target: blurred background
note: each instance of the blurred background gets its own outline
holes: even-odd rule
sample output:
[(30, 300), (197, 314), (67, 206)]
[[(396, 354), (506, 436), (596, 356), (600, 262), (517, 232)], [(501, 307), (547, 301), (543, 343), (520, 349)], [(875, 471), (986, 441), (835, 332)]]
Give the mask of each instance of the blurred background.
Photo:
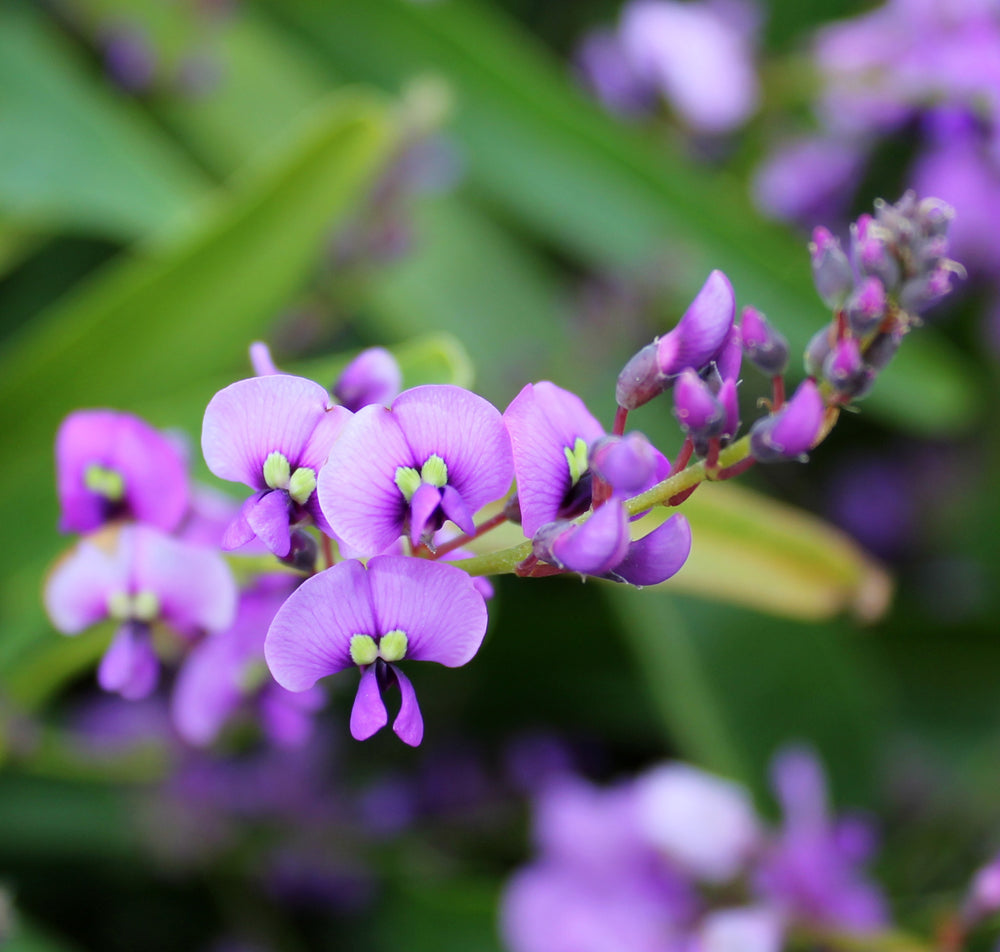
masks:
[[(680, 5), (713, 12), (715, 27), (636, 22), (642, 3), (491, 0), (9, 0), (0, 7), (0, 516), (8, 540), (0, 555), (0, 935), (13, 950), (500, 950), (497, 904), (507, 877), (531, 858), (530, 797), (548, 771), (568, 768), (603, 783), (675, 757), (745, 784), (764, 818), (778, 816), (767, 775), (773, 753), (790, 741), (810, 744), (827, 770), (833, 804), (869, 812), (881, 833), (875, 871), (900, 925), (929, 935), (942, 911), (961, 902), (970, 873), (1000, 847), (1000, 648), (994, 620), (1000, 607), (997, 386), (1000, 181), (1000, 14), (991, 3), (718, 2)], [(638, 593), (598, 582), (499, 579), (485, 648), (465, 670), (419, 672), (427, 740), (413, 751), (386, 732), (361, 746), (345, 730), (354, 689), (336, 685), (306, 750), (267, 750), (244, 724), (206, 751), (186, 748), (172, 732), (161, 698), (133, 704), (97, 695), (92, 673), (109, 633), (62, 638), (46, 619), (40, 598), (46, 572), (69, 542), (57, 535), (52, 446), (58, 422), (76, 407), (118, 407), (184, 436), (195, 475), (212, 485), (197, 448), (203, 410), (214, 391), (249, 372), (248, 343), (267, 339), (279, 365), (329, 384), (354, 352), (380, 344), (396, 353), (407, 385), (446, 381), (471, 386), (503, 409), (525, 382), (549, 379), (577, 392), (610, 428), (615, 377), (631, 353), (673, 325), (713, 267), (727, 272), (741, 305), (758, 306), (799, 351), (829, 316), (813, 289), (806, 241), (816, 223), (844, 236), (850, 219), (912, 186), (957, 206), (953, 252), (970, 276), (909, 340), (857, 414), (848, 414), (808, 463), (755, 468), (732, 494), (705, 487), (691, 499), (692, 563), (665, 587)], [(672, 457), (682, 441), (668, 407), (650, 404), (630, 420)], [(748, 423), (766, 382), (747, 370), (741, 401)]]

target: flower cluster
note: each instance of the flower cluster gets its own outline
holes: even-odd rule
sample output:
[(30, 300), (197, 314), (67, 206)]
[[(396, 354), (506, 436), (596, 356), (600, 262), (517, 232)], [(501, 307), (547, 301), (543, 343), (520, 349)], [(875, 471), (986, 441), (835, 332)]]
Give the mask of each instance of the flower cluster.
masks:
[[(349, 730), (362, 741), (389, 723), (387, 700), (399, 695), (393, 730), (408, 745), (420, 744), (424, 723), (407, 667), (416, 660), (461, 667), (476, 655), (486, 634), (489, 584), (482, 576), (503, 571), (529, 576), (575, 573), (638, 586), (661, 584), (682, 569), (692, 546), (691, 526), (677, 509), (702, 481), (729, 479), (755, 463), (800, 459), (828, 433), (841, 406), (866, 392), (924, 306), (948, 292), (956, 264), (946, 257), (950, 208), (909, 195), (857, 221), (849, 256), (827, 232), (817, 231), (812, 250), (817, 287), (834, 314), (805, 355), (809, 377), (785, 400), (786, 341), (754, 307), (744, 307), (738, 324), (735, 290), (723, 272), (713, 271), (674, 328), (642, 348), (623, 367), (616, 386), (617, 409), (610, 434), (578, 396), (548, 380), (525, 385), (502, 413), (481, 396), (455, 385), (424, 385), (401, 391), (400, 370), (386, 350), (367, 351), (349, 365), (330, 392), (318, 382), (279, 371), (263, 343), (250, 349), (255, 375), (218, 391), (205, 410), (200, 445), (211, 473), (251, 490), (244, 502), (221, 517), (192, 502), (183, 459), (171, 441), (134, 418), (104, 410), (73, 413), (59, 433), (57, 452), (64, 528), (103, 534), (86, 540), (51, 575), (45, 599), (59, 630), (72, 634), (105, 617), (122, 625), (98, 673), (103, 686), (129, 697), (145, 696), (155, 687), (159, 655), (186, 657), (174, 691), (174, 720), (191, 742), (209, 743), (235, 713), (252, 702), (266, 734), (278, 743), (298, 743), (308, 734), (309, 716), (322, 702), (316, 682), (350, 667), (360, 672)], [(625, 432), (629, 414), (667, 393), (684, 439), (673, 463), (638, 432)], [(774, 400), (740, 438), (739, 384), (743, 357), (772, 380)], [(241, 575), (249, 580), (240, 596), (218, 549), (268, 559)], [(519, 524), (525, 541), (509, 549), (492, 552), (482, 537), (503, 523)], [(639, 537), (636, 519), (656, 510), (655, 528)], [(161, 626), (178, 635), (166, 649), (153, 636)]]
[(509, 881), (502, 905), (502, 929), (511, 952), (608, 952), (619, 949), (665, 952), (733, 950), (744, 952), (779, 952), (789, 931), (820, 938), (825, 933), (872, 934), (887, 926), (886, 906), (878, 889), (865, 878), (860, 866), (873, 853), (874, 837), (869, 823), (857, 816), (832, 817), (828, 810), (823, 772), (814, 754), (803, 748), (787, 748), (773, 762), (773, 785), (784, 814), (782, 826), (772, 831), (757, 815), (747, 791), (736, 784), (680, 763), (665, 764), (611, 787), (599, 787), (568, 773), (553, 779), (540, 791), (535, 807), (536, 859)]

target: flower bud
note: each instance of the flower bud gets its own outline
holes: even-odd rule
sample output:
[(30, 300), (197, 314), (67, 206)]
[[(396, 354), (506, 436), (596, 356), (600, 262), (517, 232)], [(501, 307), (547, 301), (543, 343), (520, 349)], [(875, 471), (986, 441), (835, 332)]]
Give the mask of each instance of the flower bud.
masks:
[(742, 332), (743, 350), (747, 357), (761, 372), (770, 376), (778, 376), (786, 371), (788, 360), (788, 345), (785, 337), (772, 328), (762, 313), (751, 307), (744, 307), (740, 327)]
[(951, 283), (953, 275), (964, 277), (964, 269), (956, 263), (945, 258), (931, 270), (905, 282), (899, 292), (899, 299), (901, 307), (910, 314), (919, 315), (948, 294), (952, 289)]
[(851, 227), (851, 253), (854, 264), (861, 276), (877, 276), (889, 291), (895, 289), (900, 279), (900, 266), (890, 246), (892, 233), (869, 215), (864, 214)]
[(836, 344), (824, 362), (823, 377), (838, 393), (850, 397), (855, 395), (866, 382), (866, 370), (857, 340), (853, 338), (844, 338)]
[(717, 396), (724, 409), (724, 422), (720, 436), (722, 446), (727, 445), (738, 433), (740, 424), (737, 385), (733, 377), (725, 380)]
[(657, 469), (658, 455), (652, 444), (641, 434), (634, 432), (621, 437), (615, 436), (605, 436), (595, 442), (590, 449), (589, 464), (591, 471), (611, 486), (614, 493), (630, 495), (642, 491), (653, 479)]
[(828, 324), (814, 334), (807, 346), (804, 355), (804, 362), (807, 375), (813, 377), (818, 377), (822, 375), (824, 364), (832, 348), (830, 329)]
[(314, 570), (318, 553), (318, 544), (315, 538), (307, 532), (300, 528), (294, 528), (290, 534), (290, 550), (286, 556), (281, 557), (280, 561), (299, 571), (308, 572)]
[(619, 406), (630, 411), (643, 405), (666, 390), (671, 383), (660, 374), (657, 358), (657, 340), (644, 347), (631, 358), (619, 374), (616, 386), (616, 400)]
[(845, 306), (846, 315), (852, 331), (859, 338), (864, 337), (876, 328), (885, 316), (887, 303), (885, 287), (877, 277), (871, 276), (862, 280), (849, 297)]
[(865, 365), (876, 372), (884, 369), (898, 350), (904, 333), (900, 330), (895, 328), (889, 331), (880, 332), (873, 340), (865, 350), (863, 354)]
[(776, 413), (756, 421), (751, 429), (751, 453), (758, 462), (765, 463), (798, 458), (810, 449), (823, 423), (824, 403), (815, 382), (808, 378), (798, 388), (790, 400)]
[(679, 376), (674, 395), (674, 413), (682, 429), (696, 441), (709, 439), (720, 435), (725, 424), (725, 410), (707, 383), (701, 379), (695, 371), (688, 369)]
[(348, 409), (355, 412), (365, 406), (373, 404), (388, 406), (399, 395), (402, 383), (402, 375), (397, 361), (389, 351), (380, 347), (373, 347), (363, 351), (344, 368), (332, 391), (337, 400)]
[(832, 310), (839, 310), (854, 284), (854, 275), (850, 263), (837, 238), (826, 228), (818, 227), (813, 230), (812, 239), (809, 245), (815, 286), (822, 300)]
[(714, 360), (714, 366), (721, 380), (738, 379), (741, 367), (743, 352), (743, 339), (740, 327), (733, 324), (729, 331)]
[(623, 505), (610, 501), (593, 512), (590, 517), (580, 524), (567, 521), (551, 522), (541, 527), (533, 538), (533, 554), (539, 559), (556, 565), (561, 568), (587, 575), (603, 575), (611, 571), (625, 558), (630, 542), (628, 522)]

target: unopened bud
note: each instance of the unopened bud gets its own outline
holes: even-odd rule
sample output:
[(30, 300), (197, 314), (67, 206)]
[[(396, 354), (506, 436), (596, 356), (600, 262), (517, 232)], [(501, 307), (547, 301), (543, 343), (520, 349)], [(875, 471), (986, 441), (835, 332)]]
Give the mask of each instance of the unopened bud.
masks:
[(824, 364), (832, 348), (830, 328), (828, 324), (815, 333), (809, 342), (804, 353), (804, 364), (807, 375), (813, 377), (821, 377)]
[(824, 363), (823, 378), (839, 393), (846, 396), (853, 396), (865, 381), (865, 370), (858, 342), (853, 338), (844, 338), (833, 348)]
[(756, 421), (751, 429), (750, 437), (751, 453), (758, 462), (766, 463), (799, 458), (810, 449), (822, 426), (824, 411), (824, 403), (815, 382), (807, 379), (798, 388), (790, 400), (776, 413)]
[(533, 537), (533, 554), (538, 558), (561, 568), (587, 575), (603, 575), (611, 571), (625, 558), (630, 542), (627, 517), (623, 506), (615, 502), (609, 502), (596, 510), (582, 523), (559, 521), (543, 525)]
[(862, 338), (875, 329), (885, 316), (887, 304), (886, 289), (879, 278), (872, 276), (861, 281), (848, 299), (845, 308), (846, 315), (852, 331), (857, 337)]
[(777, 376), (783, 374), (787, 368), (789, 353), (787, 339), (772, 327), (761, 312), (751, 307), (745, 307), (742, 313), (740, 329), (742, 333), (743, 349), (747, 357), (761, 372), (770, 376)]
[(877, 372), (886, 367), (899, 348), (902, 341), (903, 332), (895, 328), (889, 331), (880, 332), (864, 351), (863, 356), (866, 366)]
[(841, 307), (854, 285), (854, 275), (850, 263), (837, 238), (826, 228), (818, 227), (813, 230), (812, 239), (809, 245), (815, 286), (822, 300), (833, 311)]
[(291, 531), (289, 552), (286, 556), (281, 557), (280, 561), (298, 571), (309, 572), (315, 568), (318, 551), (318, 544), (315, 538), (303, 529), (296, 528)]
[(851, 251), (854, 264), (861, 276), (874, 276), (879, 278), (888, 290), (895, 289), (900, 279), (900, 266), (890, 246), (892, 235), (890, 231), (878, 223), (868, 214), (860, 216), (856, 223), (851, 225)]
[(623, 436), (605, 436), (596, 441), (591, 447), (589, 461), (591, 470), (601, 479), (610, 485), (614, 493), (630, 495), (639, 492), (652, 481), (656, 471), (659, 454), (648, 440), (640, 433), (633, 432)]
[(682, 429), (697, 443), (721, 435), (725, 422), (725, 409), (706, 382), (701, 379), (694, 370), (685, 370), (679, 377), (674, 394), (674, 413)]
[(657, 340), (638, 351), (626, 364), (619, 375), (616, 386), (616, 399), (619, 406), (630, 411), (643, 405), (666, 390), (670, 383), (660, 373), (657, 358)]
[(337, 400), (348, 409), (355, 412), (365, 406), (373, 404), (387, 406), (398, 396), (402, 383), (402, 375), (397, 361), (389, 351), (380, 347), (373, 347), (363, 351), (346, 366), (334, 386), (332, 391)]

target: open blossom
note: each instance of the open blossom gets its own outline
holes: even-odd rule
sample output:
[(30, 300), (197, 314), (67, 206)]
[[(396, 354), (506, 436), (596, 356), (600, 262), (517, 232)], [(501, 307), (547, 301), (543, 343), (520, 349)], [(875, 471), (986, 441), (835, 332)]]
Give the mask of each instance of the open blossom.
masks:
[(45, 606), (56, 628), (65, 634), (74, 635), (107, 618), (117, 622), (120, 626), (100, 666), (97, 677), (104, 690), (115, 691), (130, 699), (146, 696), (155, 688), (159, 668), (152, 642), (152, 625), (162, 622), (185, 636), (226, 628), (232, 621), (236, 604), (236, 586), (223, 556), (211, 549), (179, 541), (151, 527), (129, 524), (116, 533), (82, 540), (52, 572), (45, 588)]
[(423, 737), (423, 722), (412, 683), (400, 668), (400, 661), (433, 661), (449, 667), (463, 666), (476, 654), (485, 634), (487, 619), (486, 605), (467, 574), (451, 566), (412, 557), (385, 555), (372, 558), (366, 566), (356, 560), (343, 561), (305, 581), (282, 606), (271, 625), (265, 644), (265, 657), (276, 682), (291, 691), (309, 690), (320, 678), (356, 666), (361, 675), (350, 722), (352, 736), (363, 741), (384, 727), (388, 718), (382, 694), (396, 684), (403, 700), (392, 729), (405, 743), (416, 747)]
[(176, 527), (186, 512), (189, 491), (186, 465), (183, 454), (175, 442), (139, 418), (127, 413), (105, 409), (75, 411), (62, 422), (56, 440), (57, 486), (61, 511), (60, 530), (67, 532), (89, 532), (116, 518), (132, 519), (170, 531)]
[(429, 541), (448, 519), (466, 534), (475, 531), (473, 516), (481, 507), (506, 495), (513, 477), (509, 440), (498, 411), (482, 397), (454, 385), (425, 385), (404, 392), (387, 408), (370, 404), (351, 418), (319, 479), (318, 492), (323, 511), (334, 533), (364, 556), (382, 552), (406, 533), (413, 545)]
[(330, 532), (315, 493), (318, 474), (350, 414), (345, 408), (333, 406), (325, 388), (305, 378), (277, 373), (238, 381), (218, 392), (208, 404), (203, 422), (202, 449), (209, 469), (220, 478), (243, 483), (255, 490), (227, 531), (222, 543), (225, 549), (234, 549), (258, 537), (275, 556), (286, 557), (292, 549), (291, 525), (310, 520), (323, 531)]
[(259, 715), (263, 731), (275, 744), (298, 747), (308, 739), (312, 726), (312, 714), (324, 704), (324, 694), (319, 688), (299, 693), (290, 692), (276, 684), (267, 669), (264, 660), (264, 640), (273, 617), (297, 584), (298, 579), (287, 575), (262, 576), (252, 588), (242, 593), (234, 622), (226, 629), (204, 638), (189, 653), (178, 675), (171, 701), (172, 718), (179, 733), (189, 743), (199, 746), (210, 744), (240, 710), (252, 706)]

